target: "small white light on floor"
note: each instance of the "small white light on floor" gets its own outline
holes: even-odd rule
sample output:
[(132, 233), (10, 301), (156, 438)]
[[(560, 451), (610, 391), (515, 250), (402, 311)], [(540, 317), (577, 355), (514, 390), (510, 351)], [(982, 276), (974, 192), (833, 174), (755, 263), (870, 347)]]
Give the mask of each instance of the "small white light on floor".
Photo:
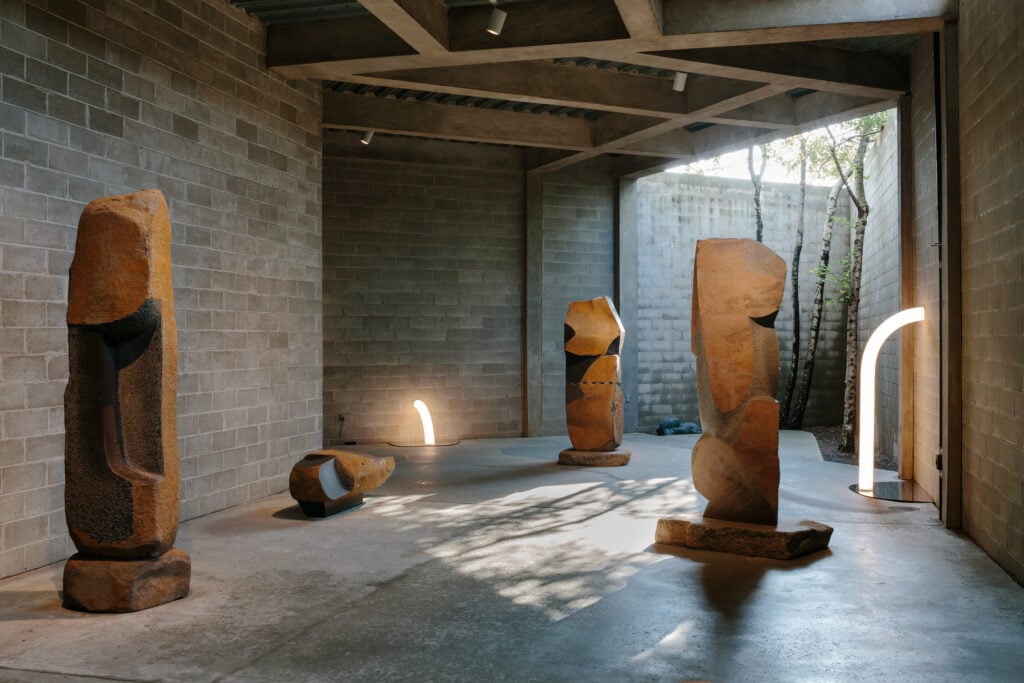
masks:
[(507, 17), (507, 13), (495, 5), (490, 16), (487, 28), (487, 32), (493, 35), (497, 36), (501, 34), (505, 21)]
[(366, 131), (361, 138), (360, 141), (363, 145), (369, 145), (372, 140), (374, 136), (374, 131)]
[(862, 357), (859, 386), (858, 481), (858, 491), (871, 492), (874, 488), (875, 378), (877, 359), (883, 344), (897, 329), (911, 323), (923, 321), (925, 316), (924, 307), (916, 307), (898, 312), (884, 321), (871, 335), (867, 342)]
[(688, 75), (686, 72), (676, 72), (673, 81), (672, 90), (679, 92), (684, 92), (686, 84)]
[(414, 408), (419, 412), (422, 424), (424, 436), (424, 443), (427, 445), (435, 445), (435, 440), (434, 431), (431, 417), (428, 409), (423, 401), (416, 399), (413, 404)]

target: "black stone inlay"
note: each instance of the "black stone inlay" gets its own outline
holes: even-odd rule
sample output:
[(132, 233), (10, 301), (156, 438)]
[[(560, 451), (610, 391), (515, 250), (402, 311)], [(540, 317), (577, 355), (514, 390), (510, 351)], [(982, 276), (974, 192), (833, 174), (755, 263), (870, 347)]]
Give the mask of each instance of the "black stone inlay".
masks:
[(762, 327), (770, 329), (774, 329), (774, 324), (779, 311), (778, 309), (768, 315), (757, 317), (751, 317), (750, 320)]

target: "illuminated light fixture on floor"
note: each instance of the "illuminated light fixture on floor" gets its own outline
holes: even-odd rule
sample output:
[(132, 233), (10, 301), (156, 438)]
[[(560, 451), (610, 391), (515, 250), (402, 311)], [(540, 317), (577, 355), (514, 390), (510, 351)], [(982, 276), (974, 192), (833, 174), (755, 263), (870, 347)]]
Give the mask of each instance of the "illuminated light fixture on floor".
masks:
[(499, 8), (498, 4), (498, 0), (491, 0), (491, 4), (494, 5), (487, 27), (487, 32), (493, 35), (497, 36), (501, 34), (507, 16), (506, 12)]
[(424, 402), (418, 399), (413, 402), (414, 407), (418, 412), (421, 419), (423, 429), (425, 445), (435, 445), (435, 436), (431, 417), (428, 409)]
[(364, 145), (369, 145), (374, 137), (374, 131), (367, 131), (361, 136), (360, 142)]
[(925, 312), (922, 306), (901, 311), (886, 319), (871, 335), (867, 342), (862, 357), (859, 390), (858, 477), (857, 492), (869, 496), (874, 489), (875, 394), (875, 378), (877, 359), (883, 344), (896, 330), (908, 324), (924, 320)]
[(676, 72), (673, 81), (672, 90), (679, 92), (684, 92), (686, 84), (688, 75), (686, 72)]

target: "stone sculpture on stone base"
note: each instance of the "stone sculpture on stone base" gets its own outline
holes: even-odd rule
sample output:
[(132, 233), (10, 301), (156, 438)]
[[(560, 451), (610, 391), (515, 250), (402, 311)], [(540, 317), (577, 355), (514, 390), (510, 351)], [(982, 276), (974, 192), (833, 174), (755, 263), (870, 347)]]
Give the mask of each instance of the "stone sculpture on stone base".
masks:
[(573, 448), (564, 450), (559, 454), (559, 463), (565, 465), (602, 466), (620, 466), (629, 463), (631, 450), (622, 448), (624, 398), (621, 388), (620, 352), (625, 330), (609, 297), (600, 297), (587, 301), (570, 302), (564, 326), (564, 346), (566, 358), (566, 385), (565, 404), (568, 431)]
[(162, 194), (154, 189), (127, 195), (101, 198), (88, 204), (80, 218), (74, 256), (70, 270), (67, 318), (69, 342), (69, 379), (65, 395), (65, 509), (69, 532), (79, 552), (66, 563), (63, 578), (63, 601), (67, 607), (98, 612), (132, 612), (184, 597), (190, 589), (190, 556), (173, 547), (178, 527), (180, 486), (176, 426), (177, 339), (171, 274), (169, 213)]
[(388, 479), (394, 470), (396, 462), (392, 456), (378, 457), (336, 449), (323, 449), (306, 456), (293, 467), (289, 480), (289, 489), (292, 496), (297, 502), (305, 515), (311, 517), (325, 517), (363, 503), (363, 493), (378, 487)]
[(708, 501), (702, 520), (659, 519), (655, 542), (785, 559), (827, 548), (832, 529), (814, 522), (778, 523), (779, 460), (778, 455), (779, 406), (775, 398), (779, 380), (779, 352), (774, 322), (782, 300), (786, 271), (785, 262), (761, 243), (747, 239), (714, 239), (697, 241), (694, 271), (692, 306), (692, 350), (697, 358), (697, 393), (703, 433), (692, 451), (693, 484)]

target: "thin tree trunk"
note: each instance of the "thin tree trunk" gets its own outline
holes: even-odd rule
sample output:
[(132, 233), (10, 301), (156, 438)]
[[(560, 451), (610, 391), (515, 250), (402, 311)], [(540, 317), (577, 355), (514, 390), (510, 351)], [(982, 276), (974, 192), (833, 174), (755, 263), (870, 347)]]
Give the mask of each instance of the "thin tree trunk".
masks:
[(748, 147), (748, 169), (754, 190), (753, 197), (756, 230), (755, 231), (756, 241), (763, 243), (763, 235), (764, 227), (762, 209), (762, 180), (765, 168), (767, 155), (762, 153), (761, 163), (759, 172), (755, 173), (753, 157), (754, 146)]
[(806, 142), (801, 136), (800, 143), (800, 200), (795, 241), (791, 264), (791, 296), (793, 316), (793, 334), (791, 350), (791, 363), (780, 410), (780, 427), (790, 429), (795, 427), (790, 418), (790, 410), (800, 364), (801, 322), (800, 309), (799, 282), (800, 262), (804, 236), (805, 216), (807, 155), (806, 150)]
[(800, 379), (800, 383), (790, 421), (791, 426), (798, 427), (802, 425), (807, 405), (814, 370), (815, 360), (824, 305), (824, 297), (826, 278), (830, 257), (831, 241), (837, 208), (839, 194), (844, 185), (843, 181), (839, 180), (833, 186), (828, 197), (826, 216), (822, 231), (822, 248), (817, 271), (817, 278), (810, 319), (807, 353)]
[(859, 350), (859, 310), (864, 236), (870, 210), (864, 191), (864, 163), (869, 137), (865, 134), (859, 141), (854, 164), (854, 183), (852, 188), (848, 188), (857, 210), (857, 219), (855, 223), (850, 260), (850, 285), (848, 297), (846, 338), (846, 379), (844, 397), (843, 424), (838, 447), (840, 451), (851, 452), (855, 450), (855, 444)]

